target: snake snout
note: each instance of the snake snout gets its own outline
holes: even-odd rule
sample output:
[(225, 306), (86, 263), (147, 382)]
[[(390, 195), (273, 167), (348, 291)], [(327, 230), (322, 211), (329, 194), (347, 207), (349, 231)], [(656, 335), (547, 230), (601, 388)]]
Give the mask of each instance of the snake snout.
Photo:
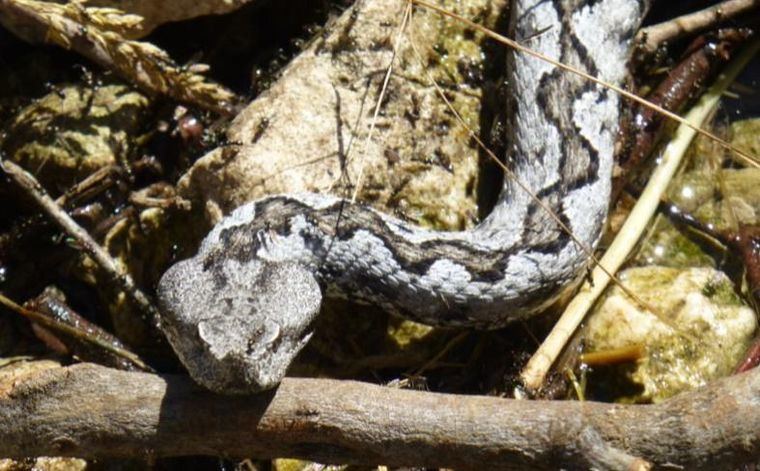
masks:
[(319, 311), (322, 295), (317, 281), (308, 269), (295, 262), (270, 262), (257, 259), (243, 262), (234, 259), (220, 260), (205, 265), (200, 256), (176, 264), (162, 277), (158, 290), (162, 313), (162, 327), (169, 341), (194, 380), (214, 391), (227, 394), (247, 394), (273, 388), (282, 380), (290, 363), (311, 337), (313, 323)]

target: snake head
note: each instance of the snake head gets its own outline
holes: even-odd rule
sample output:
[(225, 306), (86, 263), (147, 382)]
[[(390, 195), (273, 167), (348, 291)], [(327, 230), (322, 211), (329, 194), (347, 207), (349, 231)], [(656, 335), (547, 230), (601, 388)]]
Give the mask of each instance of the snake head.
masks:
[(270, 262), (257, 259), (244, 261), (228, 258), (209, 262), (200, 255), (172, 266), (159, 282), (158, 295), (162, 314), (161, 327), (173, 348), (195, 381), (215, 392), (226, 394), (247, 394), (273, 388), (282, 380), (290, 363), (311, 337), (313, 322), (319, 312), (322, 296), (320, 288), (312, 273), (300, 264), (293, 262)]

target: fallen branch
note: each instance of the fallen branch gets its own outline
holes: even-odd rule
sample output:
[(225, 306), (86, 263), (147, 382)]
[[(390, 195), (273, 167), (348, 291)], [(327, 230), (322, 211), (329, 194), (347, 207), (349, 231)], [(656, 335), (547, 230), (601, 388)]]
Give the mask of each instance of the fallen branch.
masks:
[(677, 465), (689, 469), (731, 469), (760, 456), (760, 370), (730, 377), (698, 390), (683, 394), (657, 405), (618, 405), (589, 402), (520, 401), (490, 397), (462, 396), (402, 390), (349, 381), (287, 378), (276, 391), (245, 397), (218, 396), (200, 389), (188, 377), (117, 371), (88, 363), (51, 369), (0, 383), (0, 457), (59, 455), (93, 458), (124, 457), (143, 459), (168, 456), (201, 455), (268, 458), (289, 456), (334, 463), (409, 465), (463, 469), (557, 468), (645, 469), (650, 465)]

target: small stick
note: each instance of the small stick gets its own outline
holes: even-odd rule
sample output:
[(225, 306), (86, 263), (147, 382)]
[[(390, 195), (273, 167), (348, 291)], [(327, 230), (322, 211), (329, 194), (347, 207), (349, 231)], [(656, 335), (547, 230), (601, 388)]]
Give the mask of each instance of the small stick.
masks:
[[(20, 312), (14, 308), (20, 314), (35, 321), (39, 317), (29, 317), (30, 311), (47, 317), (53, 323), (43, 325), (33, 321), (32, 327), (38, 338), (52, 350), (65, 355), (75, 357), (82, 362), (93, 362), (106, 366), (129, 371), (140, 370), (154, 372), (134, 353), (129, 351), (119, 339), (99, 326), (86, 319), (68, 305), (64, 296), (55, 286), (48, 286), (41, 294), (25, 303), (25, 307), (28, 311)], [(61, 324), (74, 328), (74, 332), (61, 330)]]
[[(756, 311), (760, 308), (760, 228), (756, 225), (750, 225), (740, 224), (738, 229), (735, 233), (729, 234), (729, 245), (741, 258), (745, 267), (745, 277), (753, 302), (754, 307)], [(736, 368), (734, 373), (740, 373), (756, 367), (760, 364), (760, 335), (757, 334), (751, 345), (745, 354), (744, 358)]]
[(590, 366), (601, 366), (632, 362), (638, 360), (643, 357), (645, 353), (645, 349), (644, 345), (638, 344), (612, 349), (583, 353), (580, 356), (580, 362)]
[(59, 322), (40, 312), (23, 307), (0, 293), (0, 304), (33, 322), (49, 329), (86, 342), (103, 350), (110, 353), (116, 357), (125, 359), (141, 370), (147, 372), (153, 372), (152, 368), (143, 362), (141, 358), (134, 353), (124, 348), (120, 345), (100, 336), (94, 332), (61, 322)]
[[(674, 138), (668, 145), (662, 157), (662, 161), (651, 176), (645, 189), (620, 231), (591, 274), (591, 282), (586, 281), (576, 296), (566, 308), (562, 316), (521, 373), (521, 378), (525, 387), (530, 391), (538, 391), (552, 365), (589, 310), (604, 290), (611, 279), (610, 273), (614, 273), (621, 267), (643, 232), (648, 226), (648, 222), (659, 206), (662, 195), (680, 163), (682, 157), (692, 140), (696, 135), (695, 124), (688, 126), (679, 126)], [(756, 39), (736, 59), (725, 73), (710, 89), (687, 115), (687, 119), (690, 123), (701, 123), (711, 114), (722, 94), (739, 72), (760, 48), (760, 41)]]
[(119, 180), (124, 178), (124, 171), (119, 165), (111, 165), (99, 168), (69, 189), (55, 200), (58, 205), (62, 208), (70, 210), (84, 201), (91, 200), (96, 196), (118, 184)]
[(153, 322), (158, 322), (159, 318), (158, 310), (144, 293), (138, 288), (129, 274), (121, 268), (108, 252), (104, 249), (54, 201), (36, 179), (22, 168), (8, 160), (4, 159), (0, 155), (0, 168), (21, 188), (68, 234), (76, 240), (90, 257), (114, 280), (130, 299), (138, 306), (141, 311), (148, 315)]
[(727, 20), (736, 18), (760, 7), (760, 0), (726, 0), (714, 6), (669, 20), (665, 22), (643, 28), (637, 33), (636, 40), (640, 43), (643, 50), (648, 53), (654, 52), (662, 43), (676, 40), (712, 27)]
[(756, 338), (745, 353), (744, 357), (737, 367), (736, 367), (733, 374), (737, 374), (745, 372), (755, 368), (760, 364), (760, 338)]
[[(55, 200), (58, 205), (68, 211), (77, 211), (75, 206), (91, 199), (115, 185), (120, 169), (117, 165), (100, 168), (65, 192)], [(46, 226), (50, 222), (43, 218), (35, 217), (27, 217), (15, 222), (6, 232), (0, 234), (0, 257), (12, 251), (16, 243)]]

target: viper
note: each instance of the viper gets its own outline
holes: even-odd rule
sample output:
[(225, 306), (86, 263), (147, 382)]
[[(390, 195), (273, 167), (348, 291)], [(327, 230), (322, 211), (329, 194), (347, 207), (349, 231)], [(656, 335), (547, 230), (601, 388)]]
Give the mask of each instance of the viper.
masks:
[[(193, 377), (209, 388), (226, 393), (252, 392), (277, 386), (291, 361), (309, 339), (323, 296), (375, 304), (393, 313), (425, 324), (493, 329), (541, 311), (582, 274), (600, 235), (608, 210), (614, 152), (621, 104), (616, 93), (536, 58), (510, 52), (508, 63), (510, 90), (507, 161), (514, 178), (506, 178), (496, 206), (474, 229), (460, 232), (437, 232), (419, 228), (363, 205), (342, 198), (321, 194), (275, 195), (243, 205), (219, 222), (203, 241), (197, 255), (174, 265), (163, 275), (158, 288), (164, 332)], [(512, 36), (531, 49), (614, 84), (623, 84), (630, 46), (646, 7), (644, 0), (515, 0), (510, 8)]]

